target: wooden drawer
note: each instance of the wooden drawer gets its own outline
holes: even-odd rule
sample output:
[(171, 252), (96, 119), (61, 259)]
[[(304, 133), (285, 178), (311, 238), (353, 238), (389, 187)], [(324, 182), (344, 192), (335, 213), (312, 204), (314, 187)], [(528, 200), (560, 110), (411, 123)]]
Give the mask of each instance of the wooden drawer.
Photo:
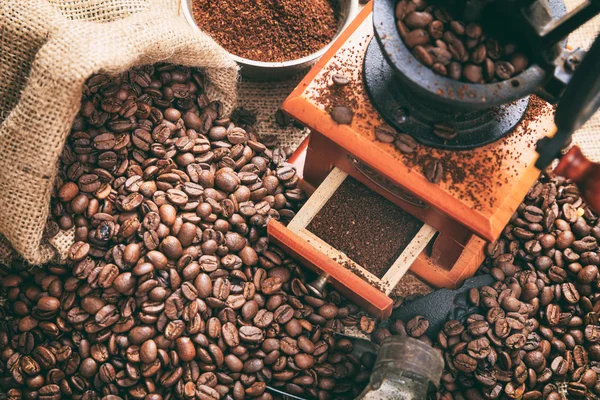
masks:
[[(273, 241), (286, 250), (302, 264), (322, 276), (327, 276), (329, 281), (335, 288), (372, 314), (380, 318), (387, 318), (392, 312), (392, 301), (389, 295), (409, 269), (426, 282), (437, 287), (454, 288), (474, 274), (484, 258), (483, 249), (486, 242), (473, 235), (459, 241), (444, 233), (439, 233), (432, 225), (424, 224), (381, 279), (364, 268), (341, 251), (327, 243), (327, 238), (320, 238), (306, 228), (350, 174), (335, 166), (310, 197), (306, 203), (287, 227), (276, 221), (270, 221), (268, 228), (269, 236)], [(389, 199), (392, 195), (383, 190), (382, 195)]]

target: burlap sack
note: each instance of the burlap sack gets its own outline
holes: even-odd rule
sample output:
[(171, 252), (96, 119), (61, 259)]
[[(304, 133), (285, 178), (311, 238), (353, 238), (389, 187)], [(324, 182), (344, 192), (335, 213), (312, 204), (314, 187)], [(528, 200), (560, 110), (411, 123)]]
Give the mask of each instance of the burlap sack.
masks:
[(88, 77), (97, 72), (116, 74), (135, 66), (163, 62), (200, 67), (206, 72), (208, 97), (221, 100), (227, 111), (231, 111), (236, 99), (237, 67), (225, 51), (206, 35), (195, 32), (178, 13), (178, 0), (0, 0), (0, 262), (7, 262), (16, 251), (31, 264), (40, 264), (65, 254), (72, 240), (72, 234), (60, 234), (50, 242), (42, 237), (49, 210), (49, 203), (56, 175), (57, 161), (80, 105), (82, 86)]

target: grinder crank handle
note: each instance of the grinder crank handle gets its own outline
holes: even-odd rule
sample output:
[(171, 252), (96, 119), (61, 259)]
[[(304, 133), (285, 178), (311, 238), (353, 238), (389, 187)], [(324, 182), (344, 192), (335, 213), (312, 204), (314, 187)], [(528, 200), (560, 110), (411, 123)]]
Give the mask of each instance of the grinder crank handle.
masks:
[[(560, 155), (561, 150), (568, 141), (572, 134), (589, 120), (600, 106), (600, 37), (598, 37), (577, 68), (558, 104), (555, 116), (557, 131), (553, 138), (545, 138), (538, 142), (538, 149), (539, 157), (536, 163), (538, 169), (543, 170), (551, 164), (554, 159)], [(589, 206), (596, 211), (600, 211), (600, 164), (589, 161), (581, 152), (576, 145), (562, 159), (555, 172), (560, 175), (573, 180), (580, 188), (583, 197)]]

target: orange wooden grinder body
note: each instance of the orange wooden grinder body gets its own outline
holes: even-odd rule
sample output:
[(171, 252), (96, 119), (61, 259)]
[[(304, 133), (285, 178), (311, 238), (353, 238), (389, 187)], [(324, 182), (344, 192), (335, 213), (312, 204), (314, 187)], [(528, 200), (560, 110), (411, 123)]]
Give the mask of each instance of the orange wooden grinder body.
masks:
[[(550, 107), (523, 127), (517, 127), (514, 133), (494, 143), (472, 150), (459, 152), (459, 157), (471, 165), (473, 170), (492, 164), (489, 154), (507, 154), (506, 159), (492, 166), (493, 173), (482, 175), (475, 190), (468, 179), (457, 183), (451, 179), (432, 185), (425, 177), (420, 169), (410, 165), (405, 156), (392, 145), (375, 140), (374, 128), (385, 124), (370, 102), (362, 84), (362, 59), (372, 34), (371, 4), (368, 4), (353, 22), (309, 73), (285, 102), (282, 109), (310, 128), (312, 132), (309, 138), (294, 156), (303, 172), (303, 180), (316, 188), (335, 166), (437, 230), (440, 234), (436, 242), (438, 252), (429, 257), (422, 253), (412, 265), (411, 271), (433, 286), (455, 288), (474, 274), (484, 258), (485, 240), (495, 241), (539, 174), (534, 165), (536, 157), (535, 144), (542, 136), (554, 134), (554, 124)], [(271, 238), (296, 256), (298, 260), (311, 269), (329, 276), (335, 287), (377, 316), (386, 317), (391, 313), (391, 300), (333, 260), (323, 258), (318, 251), (277, 222), (268, 227)], [(320, 93), (330, 84), (331, 76), (343, 69), (343, 73), (353, 79), (351, 85), (344, 90), (352, 90), (354, 119), (351, 125), (339, 125), (332, 121), (327, 104), (323, 103)], [(443, 160), (458, 156), (456, 152), (423, 148), (423, 154), (433, 154)], [(414, 199), (423, 206), (416, 206), (407, 200)], [(485, 201), (473, 202), (473, 196)]]

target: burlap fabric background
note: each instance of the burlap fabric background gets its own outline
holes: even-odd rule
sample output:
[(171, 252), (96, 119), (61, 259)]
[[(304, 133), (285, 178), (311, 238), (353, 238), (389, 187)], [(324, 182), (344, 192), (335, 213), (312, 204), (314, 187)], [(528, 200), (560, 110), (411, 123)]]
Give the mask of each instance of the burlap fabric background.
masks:
[(7, 241), (30, 263), (41, 264), (55, 256), (54, 246), (63, 253), (72, 239), (61, 233), (50, 242), (43, 240), (43, 231), (48, 214), (49, 202), (56, 175), (57, 161), (79, 107), (84, 82), (92, 74), (98, 72), (117, 74), (137, 65), (165, 62), (201, 67), (207, 78), (207, 93), (210, 98), (222, 100), (228, 113), (236, 103), (237, 66), (223, 49), (207, 36), (193, 31), (182, 16), (178, 16), (177, 1), (166, 0), (1, 0), (0, 5), (0, 236), (0, 262), (11, 257)]

